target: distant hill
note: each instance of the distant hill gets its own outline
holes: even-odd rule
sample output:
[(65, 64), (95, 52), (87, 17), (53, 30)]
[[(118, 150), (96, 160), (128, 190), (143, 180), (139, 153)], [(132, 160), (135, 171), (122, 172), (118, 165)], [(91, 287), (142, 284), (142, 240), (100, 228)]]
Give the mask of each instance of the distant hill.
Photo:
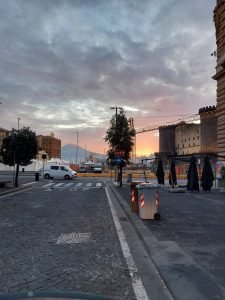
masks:
[[(95, 159), (98, 161), (105, 161), (105, 155), (97, 153), (92, 152), (79, 146), (78, 145), (77, 158), (78, 162), (84, 162), (90, 160)], [(61, 147), (61, 156), (63, 160), (67, 160), (71, 162), (75, 162), (76, 160), (76, 149), (77, 149), (76, 145), (68, 144)]]

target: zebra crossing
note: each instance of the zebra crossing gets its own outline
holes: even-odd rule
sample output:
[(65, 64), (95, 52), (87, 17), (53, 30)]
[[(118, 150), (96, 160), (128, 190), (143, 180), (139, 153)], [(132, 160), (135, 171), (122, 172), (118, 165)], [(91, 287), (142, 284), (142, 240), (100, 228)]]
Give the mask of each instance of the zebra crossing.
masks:
[(90, 188), (101, 188), (103, 187), (103, 183), (99, 182), (98, 183), (88, 182), (87, 183), (85, 182), (73, 183), (75, 182), (66, 183), (62, 182), (58, 183), (54, 182), (49, 182), (46, 184), (44, 184), (39, 187), (39, 188), (47, 190), (58, 189), (68, 189), (72, 191), (75, 190), (80, 189), (84, 189), (86, 190)]

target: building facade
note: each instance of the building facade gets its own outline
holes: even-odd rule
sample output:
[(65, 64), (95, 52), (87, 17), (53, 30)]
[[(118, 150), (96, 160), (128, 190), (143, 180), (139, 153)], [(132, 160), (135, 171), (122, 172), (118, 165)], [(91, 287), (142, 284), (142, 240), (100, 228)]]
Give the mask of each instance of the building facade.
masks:
[(176, 151), (177, 155), (183, 155), (195, 153), (199, 153), (201, 149), (200, 128), (200, 124), (196, 124), (192, 123), (190, 124), (182, 122), (176, 126), (175, 133), (175, 143)]
[(47, 153), (48, 157), (48, 159), (55, 158), (61, 158), (61, 140), (56, 138), (55, 138), (53, 134), (52, 134), (48, 136), (38, 135), (37, 138), (39, 150), (45, 151)]
[(209, 153), (216, 154), (218, 153), (217, 142), (217, 122), (216, 107), (214, 106), (208, 106), (199, 109), (200, 120), (201, 122), (200, 131), (200, 135), (201, 147), (200, 152), (205, 153)]
[(216, 43), (217, 47), (216, 54), (217, 58), (216, 73), (213, 77), (217, 82), (217, 103), (216, 107), (217, 121), (217, 140), (218, 154), (225, 157), (225, 0), (217, 0), (216, 6), (214, 10), (214, 18), (216, 33)]
[(175, 131), (176, 125), (169, 125), (167, 126), (163, 126), (159, 127), (159, 153), (164, 156), (170, 155), (174, 155), (176, 154), (175, 141)]

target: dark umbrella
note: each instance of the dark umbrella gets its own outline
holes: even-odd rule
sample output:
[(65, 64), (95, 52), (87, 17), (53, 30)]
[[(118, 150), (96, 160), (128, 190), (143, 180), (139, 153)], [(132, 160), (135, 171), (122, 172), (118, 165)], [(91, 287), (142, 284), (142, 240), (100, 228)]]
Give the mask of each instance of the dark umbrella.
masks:
[(210, 191), (213, 185), (214, 177), (210, 162), (209, 158), (207, 155), (204, 160), (204, 164), (201, 179), (201, 184), (204, 192), (205, 191)]
[(170, 168), (169, 179), (169, 184), (172, 185), (173, 189), (175, 185), (177, 185), (176, 171), (175, 168), (175, 160), (172, 160)]
[(164, 185), (164, 179), (165, 173), (164, 173), (162, 160), (160, 158), (158, 165), (156, 173), (157, 178), (158, 182), (158, 184), (160, 184)]
[(194, 191), (199, 191), (199, 180), (197, 171), (196, 160), (194, 156), (192, 156), (187, 176), (188, 181), (187, 184), (187, 190)]

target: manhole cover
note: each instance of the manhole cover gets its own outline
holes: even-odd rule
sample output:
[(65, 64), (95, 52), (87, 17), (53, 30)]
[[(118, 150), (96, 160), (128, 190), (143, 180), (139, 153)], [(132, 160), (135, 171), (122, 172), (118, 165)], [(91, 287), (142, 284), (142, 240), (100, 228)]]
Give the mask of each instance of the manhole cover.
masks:
[(82, 243), (86, 242), (90, 239), (91, 233), (71, 233), (67, 234), (61, 234), (58, 239), (56, 243), (57, 244), (71, 244)]

